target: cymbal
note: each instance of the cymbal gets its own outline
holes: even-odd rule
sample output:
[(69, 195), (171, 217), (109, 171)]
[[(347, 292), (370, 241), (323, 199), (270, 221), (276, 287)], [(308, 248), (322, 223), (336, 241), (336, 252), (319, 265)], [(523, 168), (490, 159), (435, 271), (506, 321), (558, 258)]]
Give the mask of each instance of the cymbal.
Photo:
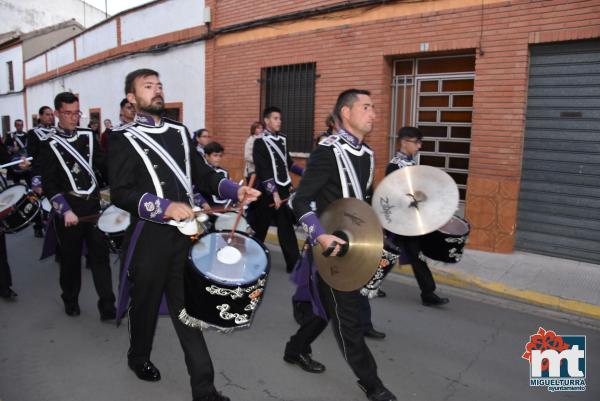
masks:
[(346, 253), (341, 256), (332, 256), (326, 257), (322, 255), (323, 249), (315, 246), (313, 254), (320, 276), (330, 286), (340, 291), (354, 291), (365, 285), (375, 273), (382, 255), (383, 243), (383, 230), (375, 213), (367, 203), (354, 198), (344, 198), (331, 203), (320, 217), (321, 224), (327, 233), (331, 233), (347, 241), (349, 245)]
[(426, 234), (437, 230), (450, 220), (458, 207), (459, 197), (458, 188), (452, 177), (439, 168), (423, 165), (404, 167), (390, 174), (383, 179), (375, 191), (372, 202), (373, 207), (382, 225), (385, 229), (394, 233), (406, 236), (417, 236)]

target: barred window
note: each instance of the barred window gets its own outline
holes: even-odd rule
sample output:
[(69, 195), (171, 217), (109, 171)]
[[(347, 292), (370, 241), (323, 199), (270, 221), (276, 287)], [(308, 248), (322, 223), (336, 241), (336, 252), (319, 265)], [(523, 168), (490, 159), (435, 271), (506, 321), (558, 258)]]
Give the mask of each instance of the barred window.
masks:
[(287, 136), (288, 149), (289, 153), (309, 153), (312, 149), (312, 143), (314, 124), (314, 107), (316, 71), (316, 63), (307, 63), (263, 68), (261, 80), (261, 112), (266, 107), (276, 106), (282, 110), (282, 133)]

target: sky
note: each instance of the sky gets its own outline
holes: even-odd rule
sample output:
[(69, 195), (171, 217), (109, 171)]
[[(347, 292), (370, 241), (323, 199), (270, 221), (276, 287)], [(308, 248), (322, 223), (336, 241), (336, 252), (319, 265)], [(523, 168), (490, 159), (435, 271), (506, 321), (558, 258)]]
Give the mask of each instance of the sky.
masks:
[(124, 10), (132, 8), (142, 4), (148, 3), (154, 0), (83, 0), (88, 4), (93, 6), (103, 11), (105, 10), (105, 4), (107, 7), (107, 11), (109, 15), (114, 15)]

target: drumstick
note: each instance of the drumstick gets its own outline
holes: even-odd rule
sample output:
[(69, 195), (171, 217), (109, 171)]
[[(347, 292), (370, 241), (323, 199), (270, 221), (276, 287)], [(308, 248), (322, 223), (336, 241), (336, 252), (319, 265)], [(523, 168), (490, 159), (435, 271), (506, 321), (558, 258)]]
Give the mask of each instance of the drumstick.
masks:
[[(281, 205), (282, 205), (288, 202), (289, 198), (289, 197), (281, 201)], [(275, 203), (273, 203), (268, 206), (271, 207), (275, 206)]]
[[(238, 212), (236, 218), (235, 222), (233, 226), (228, 240), (227, 241), (228, 244), (230, 244), (235, 234), (235, 232), (240, 221), (242, 213), (243, 213), (243, 207), (241, 207)], [(249, 188), (253, 188), (253, 186), (256, 176), (255, 174), (252, 174), (249, 181), (248, 186)], [(243, 205), (244, 202), (247, 195), (247, 193), (245, 193), (240, 203)]]
[(93, 221), (98, 219), (101, 215), (102, 214), (96, 214), (94, 215), (87, 215), (79, 217), (78, 220), (81, 222)]
[[(15, 161), (0, 165), (0, 168), (3, 168), (11, 166), (16, 165), (23, 163), (23, 160), (21, 159)], [(30, 161), (34, 159), (32, 157), (28, 157), (24, 160)]]

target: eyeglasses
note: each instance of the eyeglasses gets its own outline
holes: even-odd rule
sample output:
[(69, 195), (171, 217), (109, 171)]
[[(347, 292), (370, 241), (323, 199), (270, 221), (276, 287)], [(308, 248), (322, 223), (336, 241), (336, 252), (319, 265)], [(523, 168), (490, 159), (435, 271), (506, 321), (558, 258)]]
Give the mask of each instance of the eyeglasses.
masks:
[(404, 139), (404, 141), (409, 142), (416, 144), (422, 144), (422, 140), (418, 139)]
[(75, 116), (80, 117), (82, 116), (82, 112), (80, 111), (61, 111), (60, 114), (67, 117), (73, 117)]

